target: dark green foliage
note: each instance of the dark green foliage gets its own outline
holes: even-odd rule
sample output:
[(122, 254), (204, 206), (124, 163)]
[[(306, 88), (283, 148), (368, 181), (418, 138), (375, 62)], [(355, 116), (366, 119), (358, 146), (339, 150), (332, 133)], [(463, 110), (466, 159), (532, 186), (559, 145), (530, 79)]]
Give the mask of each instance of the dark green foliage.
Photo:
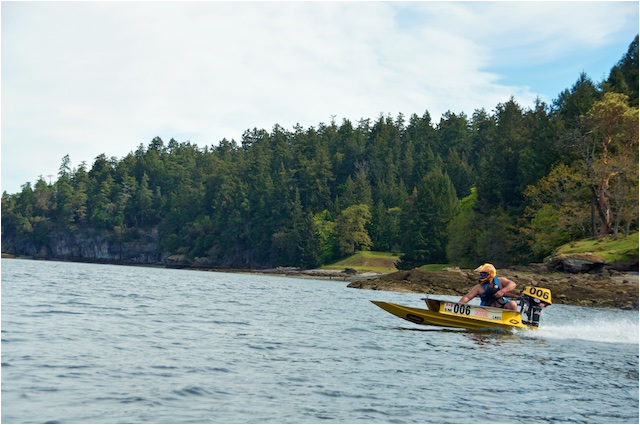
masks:
[(289, 203), (285, 221), (280, 231), (273, 234), (273, 243), (272, 248), (275, 252), (276, 262), (279, 265), (290, 266), (296, 266), (306, 268), (313, 268), (320, 265), (321, 255), (321, 243), (320, 234), (316, 224), (310, 213), (305, 213), (300, 199), (299, 192), (296, 191), (295, 199)]
[(608, 79), (603, 84), (604, 91), (614, 91), (628, 96), (629, 100), (629, 106), (638, 108), (639, 104), (638, 90), (639, 80), (638, 44), (638, 36), (636, 36), (625, 55), (611, 71)]
[[(276, 124), (271, 131), (256, 128), (246, 131), (239, 142), (223, 139), (217, 146), (200, 147), (190, 142), (164, 141), (158, 137), (120, 159), (99, 155), (89, 169), (84, 163), (73, 170), (69, 156), (64, 156), (56, 182), (39, 179), (34, 186), (27, 182), (19, 193), (2, 195), (2, 247), (31, 252), (46, 248), (51, 233), (91, 229), (131, 241), (157, 230), (163, 255), (179, 254), (220, 267), (264, 267), (283, 266), (316, 267), (362, 248), (402, 253), (399, 267), (409, 268), (429, 263), (451, 263), (469, 267), (488, 261), (501, 265), (529, 261), (552, 248), (553, 243), (579, 233), (540, 237), (538, 230), (555, 219), (558, 208), (546, 201), (541, 208), (524, 194), (563, 163), (570, 167), (582, 159), (574, 134), (581, 134), (583, 118), (608, 91), (626, 94), (632, 107), (638, 104), (638, 37), (602, 84), (595, 84), (583, 73), (573, 86), (560, 94), (550, 107), (538, 100), (532, 109), (524, 109), (512, 99), (496, 106), (494, 111), (477, 110), (470, 116), (448, 112), (435, 124), (430, 114), (362, 119), (355, 125), (346, 119), (338, 126), (334, 121), (305, 129), (298, 125), (289, 131)], [(637, 171), (614, 183), (618, 192), (637, 185)], [(624, 223), (634, 222), (627, 205), (636, 198), (618, 197)], [(579, 199), (575, 208), (590, 208), (589, 201)]]
[(452, 183), (447, 174), (442, 172), (439, 168), (435, 168), (424, 177), (419, 185), (413, 192), (404, 208), (400, 227), (403, 235), (400, 246), (403, 253), (396, 267), (402, 269), (408, 269), (425, 264), (447, 262), (446, 249), (448, 234), (447, 227), (454, 215), (458, 200)]

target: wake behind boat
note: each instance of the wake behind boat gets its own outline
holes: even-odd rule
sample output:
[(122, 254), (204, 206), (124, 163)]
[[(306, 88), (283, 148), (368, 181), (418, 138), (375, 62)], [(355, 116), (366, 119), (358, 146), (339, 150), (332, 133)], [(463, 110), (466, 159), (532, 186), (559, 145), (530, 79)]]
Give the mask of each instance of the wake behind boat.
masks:
[(511, 329), (516, 328), (537, 329), (539, 325), (541, 310), (552, 303), (550, 289), (527, 286), (521, 296), (517, 311), (459, 303), (429, 298), (425, 299), (428, 309), (408, 307), (397, 304), (378, 301), (371, 302), (390, 313), (416, 324), (449, 327), (477, 330), (492, 329)]

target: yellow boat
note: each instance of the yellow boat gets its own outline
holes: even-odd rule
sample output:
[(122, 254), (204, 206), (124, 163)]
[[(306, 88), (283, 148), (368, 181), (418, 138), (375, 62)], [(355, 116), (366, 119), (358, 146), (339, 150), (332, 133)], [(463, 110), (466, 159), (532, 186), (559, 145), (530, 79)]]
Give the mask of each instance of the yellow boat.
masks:
[(397, 304), (379, 301), (371, 301), (376, 305), (390, 313), (416, 324), (460, 328), (473, 330), (522, 328), (531, 329), (538, 329), (541, 310), (552, 303), (550, 289), (528, 286), (523, 291), (517, 311), (459, 303), (429, 298), (425, 299), (428, 309), (408, 307)]

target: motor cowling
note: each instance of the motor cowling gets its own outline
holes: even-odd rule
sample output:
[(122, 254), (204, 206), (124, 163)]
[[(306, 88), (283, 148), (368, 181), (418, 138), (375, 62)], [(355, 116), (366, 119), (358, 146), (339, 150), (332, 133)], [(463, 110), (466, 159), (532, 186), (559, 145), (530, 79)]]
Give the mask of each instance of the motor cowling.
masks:
[(526, 286), (521, 297), (519, 306), (522, 317), (522, 322), (527, 325), (537, 327), (539, 326), (540, 317), (542, 309), (552, 304), (551, 292), (549, 289), (530, 286)]

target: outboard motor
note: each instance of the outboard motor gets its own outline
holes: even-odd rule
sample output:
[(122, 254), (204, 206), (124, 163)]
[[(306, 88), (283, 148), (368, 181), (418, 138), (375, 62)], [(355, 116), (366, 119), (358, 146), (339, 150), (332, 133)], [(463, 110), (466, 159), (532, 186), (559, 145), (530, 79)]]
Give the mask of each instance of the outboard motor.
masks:
[(552, 304), (551, 292), (549, 289), (530, 286), (526, 286), (521, 297), (519, 306), (522, 317), (522, 323), (531, 326), (538, 327), (542, 309), (551, 304)]

